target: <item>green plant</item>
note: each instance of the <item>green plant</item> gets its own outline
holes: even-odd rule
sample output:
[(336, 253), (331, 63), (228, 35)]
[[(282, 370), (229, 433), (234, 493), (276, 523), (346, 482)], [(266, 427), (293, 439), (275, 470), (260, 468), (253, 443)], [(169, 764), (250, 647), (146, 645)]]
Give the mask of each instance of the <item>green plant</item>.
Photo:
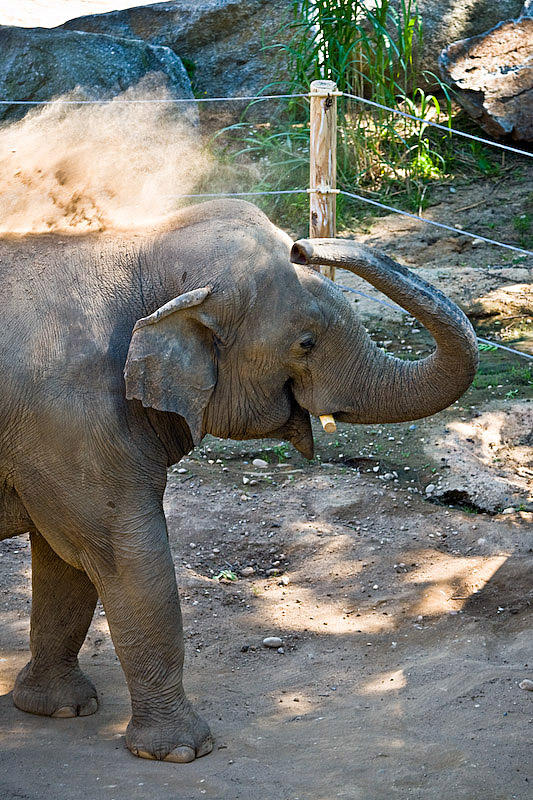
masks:
[(524, 213), (514, 217), (513, 222), (513, 226), (516, 231), (523, 234), (529, 232), (531, 228), (533, 219), (529, 213)]
[(272, 449), (273, 452), (277, 457), (280, 463), (282, 463), (288, 459), (290, 455), (290, 448), (288, 444), (284, 443), (274, 446)]
[(235, 572), (229, 569), (222, 569), (217, 575), (212, 578), (215, 580), (220, 581), (222, 580), (235, 581), (239, 580)]
[(533, 373), (530, 367), (524, 367), (512, 366), (510, 370), (510, 375), (514, 382), (524, 385), (533, 385)]
[(500, 172), (500, 166), (494, 162), (486, 148), (480, 142), (470, 142), (470, 148), (474, 162), (481, 173), (486, 176), (497, 176)]
[[(269, 46), (283, 50), (289, 78), (280, 85), (264, 87), (269, 92), (277, 88), (296, 94), (307, 91), (312, 79), (333, 78), (341, 90), (392, 109), (376, 108), (354, 98), (339, 97), (337, 157), (338, 184), (346, 188), (356, 187), (376, 196), (398, 195), (399, 204), (420, 212), (429, 201), (428, 184), (443, 177), (452, 158), (450, 137), (428, 126), (427, 120), (440, 119), (451, 125), (451, 102), (448, 90), (436, 77), (419, 71), (418, 55), (422, 42), (422, 27), (415, 0), (402, 0), (394, 5), (388, 0), (376, 0), (372, 7), (362, 0), (293, 0), (293, 17), (282, 37), (285, 41)], [(261, 177), (252, 185), (255, 190), (278, 190), (307, 186), (309, 165), (309, 133), (308, 102), (302, 98), (294, 98), (280, 108), (269, 122), (250, 121), (256, 106), (252, 102), (240, 122), (221, 131), (219, 135), (229, 142), (235, 159), (256, 165)], [(308, 197), (303, 194), (261, 198), (257, 202), (279, 222), (298, 232), (307, 216)], [(340, 229), (368, 212), (356, 202), (341, 195), (337, 199), (337, 219)], [(444, 101), (420, 89), (422, 80), (426, 85), (430, 79), (443, 91)], [(396, 115), (394, 108), (421, 118), (422, 122)]]

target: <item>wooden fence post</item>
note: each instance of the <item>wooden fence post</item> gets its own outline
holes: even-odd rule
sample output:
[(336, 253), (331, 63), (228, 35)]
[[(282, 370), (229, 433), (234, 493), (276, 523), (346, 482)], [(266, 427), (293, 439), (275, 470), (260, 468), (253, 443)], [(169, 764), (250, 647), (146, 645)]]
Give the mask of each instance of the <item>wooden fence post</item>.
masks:
[[(330, 238), (336, 236), (336, 150), (337, 128), (337, 97), (339, 93), (335, 82), (327, 80), (312, 81), (310, 88), (310, 219), (309, 231), (311, 238)], [(335, 267), (325, 267), (322, 272), (333, 281), (335, 277)]]

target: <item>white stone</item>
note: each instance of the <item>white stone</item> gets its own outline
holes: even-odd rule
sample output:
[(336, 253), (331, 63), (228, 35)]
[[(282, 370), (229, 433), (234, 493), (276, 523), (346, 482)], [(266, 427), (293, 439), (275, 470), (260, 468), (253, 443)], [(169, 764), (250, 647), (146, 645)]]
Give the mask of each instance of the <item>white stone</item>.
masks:
[(265, 647), (269, 648), (276, 649), (282, 646), (283, 642), (281, 638), (276, 636), (270, 636), (264, 638), (262, 643)]

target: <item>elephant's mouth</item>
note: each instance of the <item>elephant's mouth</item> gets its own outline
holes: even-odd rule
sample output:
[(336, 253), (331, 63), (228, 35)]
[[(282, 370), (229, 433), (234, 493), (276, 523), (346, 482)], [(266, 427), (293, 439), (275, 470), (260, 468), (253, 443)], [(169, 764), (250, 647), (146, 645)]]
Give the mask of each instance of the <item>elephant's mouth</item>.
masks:
[(314, 454), (314, 444), (310, 416), (309, 412), (302, 408), (297, 402), (291, 391), (291, 412), (287, 421), (280, 427), (268, 434), (272, 438), (280, 439), (290, 441), (293, 446), (307, 459), (312, 459)]

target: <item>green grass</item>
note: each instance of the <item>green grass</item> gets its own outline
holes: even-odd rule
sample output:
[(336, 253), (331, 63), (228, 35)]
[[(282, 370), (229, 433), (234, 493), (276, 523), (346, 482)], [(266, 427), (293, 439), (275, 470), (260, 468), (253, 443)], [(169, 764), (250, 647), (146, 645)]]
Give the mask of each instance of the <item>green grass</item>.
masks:
[[(394, 196), (397, 204), (416, 211), (422, 210), (429, 201), (431, 184), (446, 174), (448, 161), (452, 156), (450, 135), (427, 126), (428, 119), (451, 124), (451, 102), (449, 92), (436, 76), (419, 72), (418, 59), (423, 39), (423, 31), (415, 0), (402, 0), (394, 7), (389, 0), (378, 0), (372, 10), (359, 0), (294, 0), (292, 19), (280, 36), (282, 42), (268, 46), (284, 51), (288, 80), (265, 87), (265, 92), (299, 93), (308, 91), (311, 81), (325, 78), (335, 80), (339, 89), (421, 117), (422, 123), (346, 98), (338, 98), (338, 186), (362, 190), (374, 197)], [(251, 120), (256, 106), (251, 103), (241, 122), (223, 130), (220, 134), (238, 162), (255, 164), (261, 177), (254, 185), (255, 190), (307, 187), (309, 164), (309, 108), (306, 100), (300, 97), (280, 106), (275, 119), (260, 124)], [(292, 229), (307, 218), (308, 198), (304, 195), (258, 201), (277, 221)], [(369, 210), (340, 195), (336, 213), (340, 228), (350, 225)], [(440, 98), (421, 89), (430, 82), (440, 89)]]

